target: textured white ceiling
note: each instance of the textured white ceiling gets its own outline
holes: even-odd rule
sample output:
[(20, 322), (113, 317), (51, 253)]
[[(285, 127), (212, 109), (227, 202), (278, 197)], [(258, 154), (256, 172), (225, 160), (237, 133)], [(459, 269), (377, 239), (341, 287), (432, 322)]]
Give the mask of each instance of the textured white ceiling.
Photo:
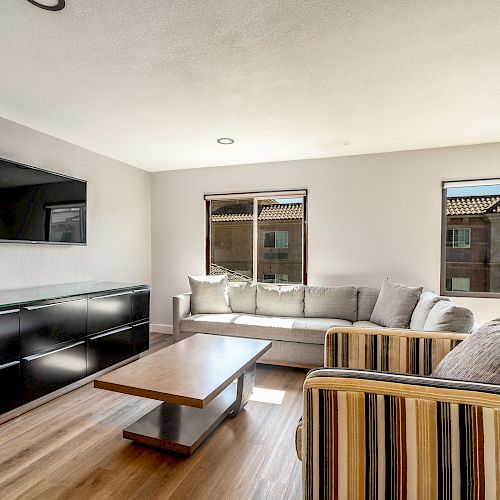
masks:
[[(38, 9), (25, 0), (2, 0), (0, 19), (0, 116), (150, 171), (343, 155), (500, 141), (500, 0), (66, 0), (66, 10), (54, 13)], [(236, 142), (231, 147), (216, 144), (217, 137), (233, 137)]]

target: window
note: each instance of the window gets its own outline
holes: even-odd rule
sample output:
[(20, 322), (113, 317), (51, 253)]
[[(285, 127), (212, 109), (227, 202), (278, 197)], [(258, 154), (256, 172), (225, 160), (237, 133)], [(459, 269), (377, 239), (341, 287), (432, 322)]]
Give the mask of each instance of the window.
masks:
[(457, 291), (470, 292), (470, 278), (454, 277), (446, 277), (446, 291)]
[(456, 229), (447, 229), (447, 248), (470, 248), (471, 244), (471, 228), (458, 228)]
[(264, 233), (264, 248), (288, 248), (288, 231), (274, 231), (272, 232), (268, 232)]
[(482, 181), (474, 181), (447, 182), (443, 183), (442, 248), (441, 294), (455, 296), (500, 297), (500, 178)]
[(230, 281), (239, 281), (281, 283), (306, 283), (306, 203), (307, 195), (306, 191), (288, 191), (286, 192), (256, 193), (229, 195), (215, 195), (205, 196), (207, 208), (207, 274), (227, 274)]
[(264, 277), (264, 283), (289, 283), (287, 274), (265, 274)]
[(48, 240), (51, 242), (85, 242), (85, 205), (80, 203), (72, 205), (60, 205), (46, 206), (48, 213)]

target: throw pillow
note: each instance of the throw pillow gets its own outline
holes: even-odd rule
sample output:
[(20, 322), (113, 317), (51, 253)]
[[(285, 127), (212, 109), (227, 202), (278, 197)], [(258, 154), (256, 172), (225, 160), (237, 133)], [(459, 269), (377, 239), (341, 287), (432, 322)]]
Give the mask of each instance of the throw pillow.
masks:
[(282, 286), (259, 284), (257, 286), (257, 306), (256, 313), (259, 315), (276, 316), (293, 317), (304, 317), (304, 285), (290, 285)]
[(379, 295), (370, 319), (371, 322), (390, 328), (396, 328), (407, 329), (413, 312), (422, 292), (422, 287), (417, 288), (409, 287), (386, 280), (383, 284)]
[(215, 276), (188, 276), (191, 289), (191, 314), (231, 313), (231, 309), (229, 305), (229, 301), (227, 287), (227, 275)]
[(432, 377), (496, 384), (500, 386), (500, 319), (488, 322), (478, 329), (478, 331), (470, 335), (444, 357), (431, 374)]
[(305, 286), (304, 313), (305, 317), (326, 318), (344, 319), (353, 322), (357, 320), (357, 288), (353, 286), (336, 286), (338, 287), (328, 286), (323, 287), (317, 286)]
[(372, 313), (380, 292), (380, 289), (376, 288), (366, 287), (358, 287), (358, 314), (357, 321), (369, 321)]
[(232, 312), (240, 313), (255, 314), (256, 312), (256, 298), (257, 286), (252, 283), (234, 283), (228, 283), (229, 302)]
[(413, 312), (410, 323), (409, 328), (412, 330), (423, 330), (427, 319), (430, 312), (436, 303), (442, 300), (449, 301), (449, 299), (445, 297), (441, 297), (433, 292), (423, 292)]
[(426, 321), (424, 327), (425, 331), (468, 333), (470, 333), (474, 325), (474, 315), (469, 309), (459, 306), (447, 301), (440, 301), (432, 308)]

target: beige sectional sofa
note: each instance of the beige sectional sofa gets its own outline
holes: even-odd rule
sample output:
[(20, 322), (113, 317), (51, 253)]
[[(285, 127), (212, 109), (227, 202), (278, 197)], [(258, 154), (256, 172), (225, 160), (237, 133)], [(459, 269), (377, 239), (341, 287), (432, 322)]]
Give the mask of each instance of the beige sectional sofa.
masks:
[[(230, 312), (205, 314), (192, 314), (191, 294), (187, 293), (175, 296), (173, 300), (173, 330), (175, 342), (196, 333), (202, 333), (272, 340), (273, 348), (265, 354), (261, 361), (273, 364), (310, 367), (323, 365), (325, 334), (328, 329), (334, 327), (384, 327), (371, 321), (380, 290), (375, 288), (350, 286), (326, 287), (295, 285), (280, 286), (263, 284), (239, 283), (228, 283), (227, 288)], [(428, 292), (421, 294), (418, 288), (417, 306), (412, 305), (410, 328), (431, 331), (453, 331), (461, 333), (469, 333), (473, 325), (472, 311), (454, 305), (447, 299)]]

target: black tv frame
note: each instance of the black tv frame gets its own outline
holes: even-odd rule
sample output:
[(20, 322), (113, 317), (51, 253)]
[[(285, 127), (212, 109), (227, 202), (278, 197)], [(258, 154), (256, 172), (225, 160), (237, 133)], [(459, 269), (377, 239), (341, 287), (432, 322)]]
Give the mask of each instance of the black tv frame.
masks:
[(0, 239), (0, 243), (21, 244), (51, 245), (62, 246), (87, 246), (87, 181), (83, 179), (78, 178), (36, 167), (5, 158), (0, 157), (0, 161), (9, 163), (19, 167), (38, 171), (57, 176), (63, 178), (80, 182), (85, 183), (85, 242), (81, 243), (65, 242), (37, 241), (28, 240)]

